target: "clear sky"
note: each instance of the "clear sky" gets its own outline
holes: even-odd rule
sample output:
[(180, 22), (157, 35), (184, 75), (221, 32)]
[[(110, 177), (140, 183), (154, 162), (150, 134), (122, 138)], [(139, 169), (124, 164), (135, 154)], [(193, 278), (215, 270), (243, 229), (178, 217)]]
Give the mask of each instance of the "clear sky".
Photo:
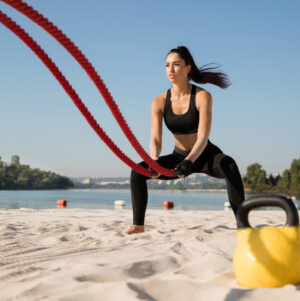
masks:
[[(296, 0), (215, 1), (139, 0), (118, 1), (86, 0), (67, 0), (35, 1), (27, 1), (51, 20), (71, 38), (90, 60), (105, 82), (133, 132), (147, 152), (149, 152), (150, 126), (150, 106), (152, 99), (170, 87), (164, 68), (165, 56), (170, 49), (182, 45), (188, 46), (198, 66), (215, 62), (231, 79), (232, 85), (224, 90), (212, 85), (202, 85), (213, 95), (213, 121), (210, 140), (235, 159), (244, 174), (248, 165), (255, 162), (260, 163), (267, 173), (280, 172), (289, 167), (293, 159), (300, 157), (300, 89), (300, 2)], [(69, 176), (129, 176), (130, 168), (117, 158), (92, 130), (70, 99), (40, 60), (16, 37), (0, 24), (0, 43), (1, 47), (0, 64), (0, 155), (4, 161), (9, 162), (12, 155), (18, 154), (23, 164)], [(97, 90), (73, 58), (51, 37), (36, 25), (0, 1), (0, 10), (6, 13), (26, 29), (50, 55), (71, 83), (105, 131), (128, 156), (138, 163), (140, 159), (124, 136)], [(174, 147), (172, 136), (164, 125), (162, 155), (170, 153)]]

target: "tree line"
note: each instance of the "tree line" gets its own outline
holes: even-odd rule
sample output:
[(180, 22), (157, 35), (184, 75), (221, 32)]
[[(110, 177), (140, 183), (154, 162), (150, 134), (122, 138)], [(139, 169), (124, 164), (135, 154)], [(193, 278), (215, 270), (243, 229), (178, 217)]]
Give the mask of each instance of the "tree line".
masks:
[(272, 192), (291, 193), (300, 194), (300, 158), (293, 160), (289, 169), (284, 170), (281, 177), (280, 175), (275, 177), (271, 175), (268, 177), (265, 171), (259, 163), (255, 163), (248, 166), (246, 174), (243, 178), (243, 181), (246, 189), (250, 192)]
[(0, 159), (0, 189), (2, 190), (41, 189), (63, 189), (75, 187), (73, 183), (69, 178), (62, 176), (56, 174), (49, 171), (43, 171), (39, 169), (33, 169), (28, 165), (24, 165), (20, 164), (20, 157), (16, 155), (12, 157), (11, 164), (7, 164), (1, 161), (1, 156)]

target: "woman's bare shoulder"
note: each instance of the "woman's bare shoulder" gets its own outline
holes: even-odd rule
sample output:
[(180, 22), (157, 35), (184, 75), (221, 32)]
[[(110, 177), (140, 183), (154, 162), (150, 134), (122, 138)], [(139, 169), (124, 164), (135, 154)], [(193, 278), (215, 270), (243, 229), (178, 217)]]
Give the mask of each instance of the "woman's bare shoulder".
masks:
[(210, 92), (205, 89), (201, 88), (202, 87), (197, 87), (196, 90), (196, 105), (198, 109), (199, 110), (201, 103), (205, 102), (206, 103), (212, 103), (212, 96)]
[(152, 107), (158, 110), (163, 110), (165, 105), (166, 99), (166, 97), (167, 91), (166, 91), (162, 93), (153, 99), (152, 103)]
[(211, 95), (210, 92), (203, 88), (196, 86), (196, 96), (204, 95), (203, 96)]

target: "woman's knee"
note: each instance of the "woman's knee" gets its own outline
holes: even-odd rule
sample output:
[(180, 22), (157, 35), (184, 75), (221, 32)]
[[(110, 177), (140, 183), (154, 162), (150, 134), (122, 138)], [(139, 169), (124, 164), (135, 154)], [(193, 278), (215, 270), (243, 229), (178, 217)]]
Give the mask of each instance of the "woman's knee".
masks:
[(217, 166), (224, 175), (225, 177), (229, 174), (228, 173), (232, 174), (235, 173), (239, 173), (238, 167), (235, 160), (231, 157), (227, 155), (223, 154), (218, 154), (216, 159)]
[(225, 173), (228, 173), (232, 175), (240, 175), (239, 169), (237, 164), (235, 160), (231, 157), (230, 156), (226, 156), (223, 160), (222, 165), (223, 165), (223, 169)]
[(131, 181), (132, 181), (138, 178), (139, 174), (140, 173), (136, 172), (133, 168), (131, 171), (130, 177)]
[[(136, 171), (137, 170), (131, 169), (131, 172), (130, 177), (131, 181), (134, 181), (143, 179), (147, 179), (149, 178), (145, 176)], [(145, 168), (148, 168), (147, 162), (146, 164), (144, 161), (141, 162), (137, 164)]]

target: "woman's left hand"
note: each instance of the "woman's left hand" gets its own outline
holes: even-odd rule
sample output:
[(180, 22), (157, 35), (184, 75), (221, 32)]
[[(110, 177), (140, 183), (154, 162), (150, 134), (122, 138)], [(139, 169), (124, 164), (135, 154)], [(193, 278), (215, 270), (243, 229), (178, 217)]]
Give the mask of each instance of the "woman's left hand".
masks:
[(193, 164), (191, 160), (183, 160), (183, 161), (176, 165), (175, 169), (173, 170), (175, 171), (174, 175), (178, 177), (185, 177), (189, 175), (193, 172)]
[[(160, 177), (161, 174), (157, 173), (154, 169), (149, 166), (148, 167), (148, 171), (149, 169), (152, 173), (151, 177), (152, 179), (156, 179)], [(157, 162), (159, 165), (159, 159), (153, 161)]]

